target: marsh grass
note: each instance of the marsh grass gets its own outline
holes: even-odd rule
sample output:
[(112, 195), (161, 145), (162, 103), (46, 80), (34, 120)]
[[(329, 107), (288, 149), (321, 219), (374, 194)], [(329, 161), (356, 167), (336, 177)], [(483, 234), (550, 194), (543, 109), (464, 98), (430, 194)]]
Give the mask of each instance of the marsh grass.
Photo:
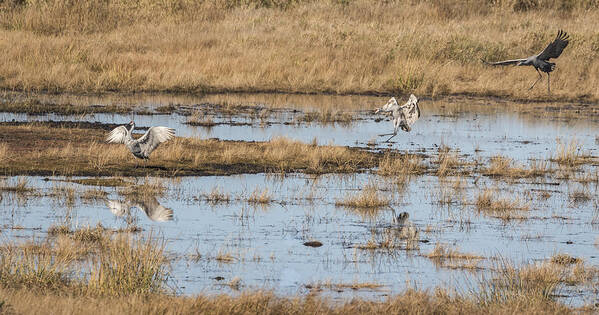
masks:
[(377, 231), (371, 231), (371, 238), (365, 243), (358, 243), (353, 245), (354, 248), (362, 250), (368, 250), (372, 251), (377, 250), (383, 250), (388, 252), (392, 252), (396, 250), (414, 250), (418, 249), (418, 233), (412, 233), (408, 235), (403, 234), (401, 230), (394, 227), (383, 229), (381, 232)]
[(451, 248), (446, 245), (441, 243), (437, 243), (434, 249), (430, 252), (424, 255), (426, 257), (432, 260), (437, 265), (445, 268), (454, 269), (466, 269), (475, 270), (480, 269), (479, 264), (484, 258), (482, 256), (461, 252), (456, 248)]
[(338, 123), (342, 125), (348, 125), (352, 123), (354, 119), (354, 115), (350, 113), (342, 111), (327, 109), (329, 108), (324, 108), (319, 111), (315, 111), (304, 113), (301, 117), (300, 115), (299, 121), (307, 122), (309, 123), (313, 122), (317, 122), (321, 124), (331, 124)]
[(380, 161), (378, 167), (377, 173), (382, 176), (395, 176), (418, 175), (423, 173), (426, 169), (421, 157), (417, 155), (407, 154), (396, 156), (386, 153), (384, 157)]
[(592, 197), (591, 193), (586, 189), (582, 187), (579, 187), (569, 192), (568, 197), (571, 202), (576, 203), (581, 203), (591, 201)]
[(270, 204), (273, 200), (272, 194), (269, 192), (268, 188), (264, 187), (265, 188), (256, 187), (252, 193), (250, 195), (247, 200), (249, 203), (254, 204), (261, 204), (263, 205)]
[(528, 168), (523, 167), (515, 162), (510, 158), (499, 155), (491, 157), (488, 167), (483, 170), (483, 174), (489, 176), (516, 178), (526, 178), (543, 176), (552, 171), (547, 161), (531, 160)]
[(8, 183), (4, 180), (1, 187), (0, 185), (0, 192), (9, 192), (13, 193), (22, 194), (30, 192), (34, 190), (34, 189), (29, 187), (29, 182), (27, 178), (25, 177), (18, 177), (14, 179), (13, 178), (12, 183)]
[(375, 213), (381, 208), (386, 207), (390, 205), (391, 200), (381, 194), (379, 189), (376, 185), (371, 183), (362, 188), (359, 192), (355, 192), (347, 193), (346, 198), (335, 201), (335, 205), (339, 207), (343, 207), (352, 208), (362, 212), (371, 213)]
[(211, 127), (216, 125), (216, 124), (213, 120), (212, 116), (207, 115), (201, 112), (201, 111), (196, 110), (191, 113), (192, 114), (186, 118), (185, 124), (187, 124), (193, 126)]
[(25, 288), (42, 290), (48, 294), (52, 292), (92, 296), (120, 296), (134, 294), (149, 294), (165, 292), (166, 270), (167, 261), (164, 255), (164, 245), (150, 237), (144, 238), (119, 235), (112, 237), (100, 226), (92, 228), (88, 227), (74, 230), (58, 228), (51, 233), (52, 237), (45, 240), (35, 240), (18, 243), (10, 243), (0, 246), (0, 275), (2, 279), (1, 288)]
[(437, 176), (442, 177), (454, 174), (457, 172), (459, 166), (462, 164), (459, 159), (458, 153), (443, 145), (438, 149), (438, 154), (436, 163), (438, 166), (436, 174)]
[(141, 183), (133, 185), (127, 186), (119, 190), (119, 194), (124, 196), (145, 198), (146, 197), (163, 197), (166, 193), (168, 189), (163, 179), (154, 177), (145, 177)]
[(202, 198), (207, 202), (211, 204), (228, 203), (231, 201), (231, 197), (229, 193), (224, 192), (222, 188), (216, 186), (212, 188), (212, 189), (209, 193), (205, 193), (201, 194), (201, 198)]
[(563, 143), (558, 140), (556, 155), (552, 157), (552, 160), (556, 162), (563, 167), (572, 168), (576, 167), (580, 165), (589, 163), (593, 161), (592, 157), (587, 153), (583, 151), (582, 147), (576, 139), (573, 139), (567, 143)]
[(108, 192), (105, 191), (101, 189), (86, 189), (80, 196), (80, 198), (88, 202), (91, 201), (96, 201), (103, 200), (108, 196)]
[(10, 154), (8, 146), (6, 143), (0, 143), (0, 163), (3, 163), (9, 160)]
[(164, 254), (164, 242), (153, 240), (151, 235), (146, 239), (139, 238), (135, 239), (122, 235), (118, 236), (106, 246), (101, 247), (98, 255), (93, 257), (90, 275), (86, 288), (94, 294), (113, 296), (125, 296), (131, 294), (145, 294), (165, 292), (165, 284), (167, 279), (166, 258)]
[(313, 283), (305, 284), (304, 287), (311, 290), (320, 290), (324, 289), (335, 290), (342, 290), (346, 289), (359, 290), (367, 289), (372, 290), (377, 290), (385, 286), (384, 285), (372, 282), (363, 282), (357, 281), (346, 283), (348, 282), (341, 282), (337, 283), (330, 280), (326, 281), (321, 281)]
[(504, 196), (499, 196), (497, 190), (493, 189), (485, 189), (476, 196), (475, 205), (479, 212), (481, 212), (493, 217), (500, 218), (504, 220), (517, 219), (526, 219), (522, 212), (530, 209), (530, 205), (517, 198), (512, 199)]
[(54, 184), (52, 188), (50, 193), (51, 197), (55, 200), (60, 204), (69, 207), (73, 207), (77, 199), (77, 192), (75, 188), (71, 186), (65, 185), (58, 185)]

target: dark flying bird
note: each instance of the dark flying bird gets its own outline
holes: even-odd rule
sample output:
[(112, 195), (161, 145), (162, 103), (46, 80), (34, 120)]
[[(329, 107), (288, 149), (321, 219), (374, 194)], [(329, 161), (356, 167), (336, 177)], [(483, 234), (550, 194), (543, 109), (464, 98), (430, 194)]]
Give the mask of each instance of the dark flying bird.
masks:
[(518, 59), (495, 62), (487, 62), (483, 60), (485, 64), (496, 66), (511, 65), (515, 64), (518, 66), (533, 66), (538, 73), (539, 77), (528, 90), (532, 89), (538, 81), (542, 79), (542, 76), (539, 70), (540, 70), (548, 74), (548, 93), (550, 93), (550, 74), (555, 68), (555, 64), (547, 61), (552, 58), (558, 58), (569, 43), (569, 36), (566, 32), (559, 30), (555, 40), (551, 43), (540, 53), (524, 59)]

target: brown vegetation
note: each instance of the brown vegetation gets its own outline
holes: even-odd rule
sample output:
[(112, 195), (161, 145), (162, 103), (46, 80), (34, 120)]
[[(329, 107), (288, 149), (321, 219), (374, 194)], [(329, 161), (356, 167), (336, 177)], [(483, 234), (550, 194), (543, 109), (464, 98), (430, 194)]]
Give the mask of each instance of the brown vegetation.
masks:
[(454, 248), (450, 248), (446, 245), (439, 243), (437, 243), (434, 249), (430, 253), (423, 255), (430, 259), (437, 265), (445, 268), (456, 269), (477, 269), (481, 268), (478, 265), (480, 261), (484, 259), (483, 257), (477, 255), (466, 253), (461, 253), (458, 249)]
[(491, 157), (489, 165), (483, 172), (484, 175), (491, 176), (515, 178), (522, 178), (542, 176), (551, 171), (551, 170), (548, 166), (546, 161), (531, 160), (528, 169), (516, 164), (512, 159), (499, 155)]
[(358, 171), (364, 168), (371, 168), (377, 165), (378, 155), (357, 149), (334, 146), (316, 146), (280, 137), (267, 142), (242, 142), (177, 138), (160, 146), (152, 155), (149, 161), (137, 160), (123, 145), (107, 144), (103, 140), (106, 134), (104, 130), (77, 128), (57, 128), (35, 123), (16, 126), (0, 126), (0, 140), (8, 147), (2, 158), (10, 162), (0, 164), (0, 173), (11, 175), (88, 175), (92, 176), (157, 175), (165, 176), (188, 175), (207, 175), (270, 172), (341, 173)]
[(479, 193), (476, 199), (475, 204), (479, 212), (485, 213), (490, 216), (500, 218), (505, 220), (516, 219), (522, 219), (526, 218), (521, 212), (530, 209), (530, 205), (521, 201), (518, 197), (513, 199), (503, 196), (499, 196), (497, 191), (492, 189), (486, 189)]
[(338, 200), (335, 203), (336, 206), (341, 206), (346, 207), (353, 208), (360, 211), (370, 213), (375, 212), (380, 208), (388, 206), (390, 203), (390, 199), (381, 195), (378, 187), (374, 184), (368, 184), (358, 192), (354, 192), (348, 193), (344, 199)]
[(433, 95), (452, 93), (510, 96), (535, 99), (546, 96), (546, 90), (540, 87), (530, 92), (526, 89), (537, 76), (529, 67), (498, 68), (484, 66), (479, 59), (494, 60), (526, 57), (539, 52), (556, 34), (558, 25), (571, 34), (571, 43), (564, 52), (552, 77), (552, 93), (559, 98), (598, 98), (599, 38), (593, 22), (599, 18), (598, 6), (595, 1), (513, 0), (487, 1), (365, 1), (293, 1), (231, 0), (195, 1), (170, 0), (158, 2), (136, 1), (5, 1), (0, 4), (0, 54), (0, 88), (10, 89), (85, 92), (114, 91), (182, 91), (205, 92), (228, 91), (264, 91), (358, 93), (415, 93)]

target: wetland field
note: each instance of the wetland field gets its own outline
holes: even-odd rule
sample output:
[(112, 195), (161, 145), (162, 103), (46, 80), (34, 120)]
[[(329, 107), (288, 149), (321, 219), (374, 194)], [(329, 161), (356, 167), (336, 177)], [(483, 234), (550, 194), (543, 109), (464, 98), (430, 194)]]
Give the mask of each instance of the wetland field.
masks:
[[(291, 314), (521, 314), (599, 313), (599, 56), (599, 3), (594, 0), (137, 0), (0, 0), (0, 314), (56, 313), (149, 314)], [(123, 144), (106, 143), (109, 132), (134, 120), (136, 138), (155, 125), (175, 129), (175, 137), (159, 145), (148, 160), (136, 159)], [(532, 89), (527, 89), (538, 76), (532, 67), (493, 67), (482, 62), (521, 58), (539, 53), (554, 39), (559, 30), (566, 31), (548, 90), (548, 74)], [(402, 105), (411, 93), (418, 97), (421, 115), (408, 132), (401, 131), (389, 142), (378, 135), (393, 131), (392, 116), (374, 113), (394, 95)]]
[[(61, 312), (88, 312), (108, 309), (112, 312), (251, 312), (368, 313), (414, 311), (451, 313), (525, 311), (536, 312), (597, 311), (599, 284), (599, 201), (597, 197), (599, 156), (595, 108), (586, 104), (547, 102), (521, 103), (496, 99), (469, 97), (424, 98), (420, 102), (422, 116), (410, 133), (401, 133), (388, 144), (376, 135), (392, 130), (391, 118), (373, 114), (373, 109), (386, 102), (387, 97), (266, 94), (217, 94), (204, 96), (147, 94), (87, 96), (4, 93), (0, 117), (0, 206), (2, 309), (11, 312), (39, 312), (49, 305), (60, 305)], [(176, 138), (159, 146), (148, 161), (136, 160), (124, 146), (103, 141), (110, 129), (134, 119), (140, 132), (153, 125), (175, 128)], [(393, 219), (403, 211), (410, 216), (403, 223)]]

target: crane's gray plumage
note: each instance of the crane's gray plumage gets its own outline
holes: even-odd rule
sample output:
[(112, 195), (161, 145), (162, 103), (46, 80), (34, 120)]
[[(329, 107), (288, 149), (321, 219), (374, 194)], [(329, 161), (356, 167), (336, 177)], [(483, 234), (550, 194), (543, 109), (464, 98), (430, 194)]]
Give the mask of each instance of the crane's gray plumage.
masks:
[(130, 127), (120, 126), (112, 130), (105, 140), (110, 143), (123, 143), (132, 153), (136, 157), (142, 159), (148, 159), (150, 154), (159, 146), (159, 144), (169, 140), (173, 137), (175, 133), (174, 129), (160, 126), (149, 128), (145, 134), (137, 139), (132, 138), (132, 133), (135, 126), (134, 122), (132, 121), (126, 126)]
[(115, 216), (122, 217), (130, 213), (130, 208), (136, 207), (144, 211), (150, 220), (158, 222), (163, 222), (173, 220), (173, 210), (165, 207), (160, 204), (155, 197), (150, 197), (146, 198), (132, 199), (124, 201), (106, 199), (106, 205)]
[(552, 58), (558, 58), (569, 43), (569, 36), (566, 32), (559, 30), (557, 35), (553, 42), (548, 45), (541, 53), (522, 59), (518, 59), (495, 62), (487, 62), (483, 60), (485, 64), (496, 66), (510, 65), (527, 66), (533, 66), (540, 76), (529, 89), (532, 89), (538, 81), (542, 79), (542, 74), (538, 71), (540, 70), (548, 74), (548, 93), (550, 93), (550, 74), (555, 68), (555, 64), (547, 61)]
[(393, 96), (382, 108), (376, 108), (375, 114), (381, 112), (391, 112), (393, 115), (394, 132), (389, 134), (382, 134), (378, 136), (382, 136), (391, 135), (385, 142), (387, 142), (396, 135), (400, 128), (404, 131), (408, 132), (411, 130), (411, 126), (417, 121), (421, 114), (420, 110), (418, 106), (418, 101), (417, 97), (413, 94), (411, 94), (408, 102), (403, 105), (399, 105)]
[(419, 236), (419, 231), (417, 227), (409, 220), (409, 213), (405, 212), (402, 212), (398, 215), (396, 215), (395, 211), (392, 207), (391, 209), (393, 212), (393, 222), (396, 226), (397, 236), (402, 239), (417, 240)]

